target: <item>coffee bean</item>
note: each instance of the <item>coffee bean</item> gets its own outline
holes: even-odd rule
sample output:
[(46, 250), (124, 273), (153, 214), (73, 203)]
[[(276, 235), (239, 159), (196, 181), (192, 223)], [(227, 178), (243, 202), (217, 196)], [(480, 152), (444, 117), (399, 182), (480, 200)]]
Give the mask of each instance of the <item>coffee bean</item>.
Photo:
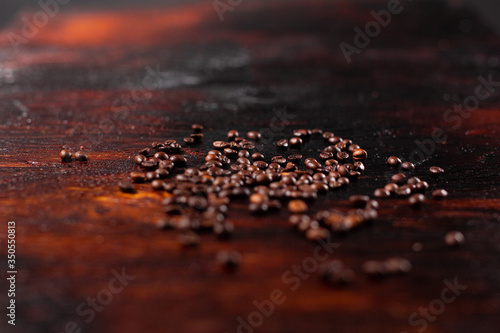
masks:
[(84, 162), (88, 161), (88, 157), (84, 152), (80, 151), (79, 151), (74, 154), (74, 156), (75, 160), (80, 162)]
[(415, 165), (413, 163), (405, 161), (401, 164), (401, 168), (404, 170), (411, 170), (415, 169)]
[(367, 152), (365, 150), (361, 149), (354, 149), (352, 153), (353, 159), (357, 161), (359, 160), (363, 160), (367, 158)]
[(276, 163), (280, 165), (283, 165), (287, 163), (287, 161), (284, 157), (280, 156), (275, 156), (271, 158), (271, 162), (274, 163)]
[(332, 144), (333, 145), (334, 145), (342, 141), (342, 138), (338, 136), (332, 136), (328, 138), (328, 143)]
[(249, 131), (247, 134), (247, 136), (249, 139), (257, 141), (260, 140), (261, 136), (261, 134), (257, 131)]
[(67, 149), (62, 149), (60, 153), (60, 157), (62, 162), (71, 162), (72, 155), (70, 151)]
[(157, 180), (153, 180), (151, 184), (152, 188), (157, 191), (163, 191), (165, 189), (164, 186), (164, 182), (160, 180), (156, 179)]
[(288, 148), (289, 144), (288, 140), (286, 139), (282, 139), (277, 142), (277, 144), (278, 148), (282, 150), (286, 150)]
[(195, 247), (199, 245), (200, 241), (200, 236), (194, 232), (192, 231), (186, 231), (181, 233), (178, 239), (179, 243), (184, 247)]
[(225, 270), (232, 271), (236, 269), (240, 266), (242, 259), (242, 257), (240, 253), (233, 251), (219, 251), (216, 258), (217, 261)]
[(320, 228), (311, 228), (306, 231), (305, 235), (308, 240), (313, 241), (325, 240), (329, 238), (330, 237), (330, 233), (327, 229), (319, 227)]
[(290, 160), (292, 162), (296, 162), (301, 160), (302, 159), (302, 155), (298, 154), (293, 154), (289, 156), (288, 155), (288, 160)]
[(405, 174), (401, 173), (397, 173), (391, 177), (391, 181), (397, 184), (402, 184), (406, 181), (406, 177)]
[(401, 160), (397, 157), (395, 156), (391, 156), (387, 159), (387, 163), (392, 166), (396, 166), (400, 164), (401, 164)]
[(193, 143), (198, 143), (202, 142), (202, 141), (204, 137), (205, 136), (201, 133), (195, 133), (190, 135), (190, 138), (193, 139)]
[(174, 166), (177, 167), (182, 167), (186, 166), (187, 162), (186, 158), (184, 156), (180, 155), (174, 155), (170, 156), (170, 161), (173, 162)]
[(250, 158), (248, 157), (250, 157), (250, 153), (246, 150), (240, 150), (238, 153), (238, 157)]
[(432, 192), (432, 197), (435, 199), (439, 200), (444, 198), (448, 196), (448, 192), (446, 190), (442, 189), (437, 189)]
[(193, 138), (189, 137), (185, 137), (184, 139), (183, 137), (183, 141), (186, 145), (190, 145), (194, 144), (194, 140), (195, 141)]
[(444, 173), (444, 169), (441, 168), (436, 166), (431, 166), (429, 170), (432, 175), (438, 175)]
[(336, 155), (337, 159), (339, 162), (347, 160), (349, 158), (349, 154), (347, 152), (343, 151), (338, 151)]
[(366, 204), (370, 199), (368, 196), (362, 195), (351, 195), (349, 198), (349, 200), (354, 207), (364, 207)]
[(400, 187), (395, 183), (389, 183), (384, 186), (384, 189), (390, 192), (391, 193), (395, 193), (395, 191)]
[(302, 138), (306, 138), (310, 136), (311, 135), (311, 131), (307, 129), (295, 129), (297, 130), (293, 130), (293, 136)]
[(292, 137), (289, 141), (290, 148), (291, 147), (296, 148), (300, 147), (303, 143), (303, 140), (299, 137)]
[(129, 174), (131, 179), (134, 183), (141, 183), (145, 181), (146, 180), (146, 176), (143, 172), (139, 172), (135, 171)]
[(201, 133), (203, 130), (203, 126), (199, 124), (192, 124), (191, 127), (193, 132), (196, 133)]
[(136, 191), (134, 186), (132, 183), (124, 181), (120, 181), (119, 183), (118, 181), (118, 186), (121, 191), (125, 193), (135, 193)]
[(400, 186), (396, 191), (395, 189), (395, 194), (398, 196), (404, 197), (405, 196), (409, 196), (412, 192), (410, 185), (402, 185), (404, 186)]
[(146, 157), (144, 155), (140, 154), (134, 157), (134, 162), (139, 165), (146, 160)]
[(263, 154), (259, 153), (253, 153), (251, 156), (254, 161), (263, 161), (265, 157), (264, 156)]
[(168, 160), (169, 158), (169, 156), (164, 152), (158, 152), (154, 154), (154, 158), (156, 158), (160, 160)]
[(296, 214), (304, 213), (308, 210), (308, 206), (307, 205), (303, 200), (297, 200), (291, 200), (288, 204), (288, 208), (291, 213)]
[(214, 141), (213, 143), (213, 147), (219, 149), (229, 148), (230, 144), (228, 142), (222, 141)]
[(465, 239), (464, 234), (458, 231), (450, 231), (445, 235), (444, 240), (445, 244), (450, 247), (454, 247), (465, 244)]
[(236, 130), (229, 130), (227, 134), (228, 140), (232, 141), (236, 138), (239, 137), (239, 132)]
[(320, 153), (319, 157), (324, 160), (332, 159), (333, 157), (333, 153), (329, 152), (324, 152)]
[(230, 222), (226, 221), (224, 222), (215, 224), (213, 228), (213, 231), (216, 236), (220, 239), (228, 239), (233, 235), (234, 231), (234, 225)]
[(411, 206), (416, 207), (414, 208), (420, 207), (421, 203), (424, 202), (425, 198), (423, 194), (417, 193), (419, 194), (414, 194), (409, 197), (409, 202)]
[(317, 160), (313, 159), (310, 159), (305, 162), (305, 164), (306, 168), (314, 171), (321, 167), (321, 165)]
[(381, 198), (386, 198), (391, 196), (391, 192), (384, 188), (379, 188), (375, 190), (373, 195), (376, 197)]

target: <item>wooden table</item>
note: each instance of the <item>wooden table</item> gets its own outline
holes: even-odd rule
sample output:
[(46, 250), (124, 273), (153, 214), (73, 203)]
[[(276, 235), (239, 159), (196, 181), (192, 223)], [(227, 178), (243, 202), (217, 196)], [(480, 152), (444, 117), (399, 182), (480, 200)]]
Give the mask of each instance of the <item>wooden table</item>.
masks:
[[(500, 101), (498, 88), (463, 115), (447, 112), (455, 103), (472, 102), (481, 77), (500, 81), (499, 39), (470, 11), (429, 2), (406, 2), (402, 11), (347, 63), (338, 44), (354, 42), (354, 27), (362, 27), (373, 19), (369, 11), (386, 9), (386, 2), (363, 3), (304, 1), (244, 2), (225, 14), (221, 22), (210, 1), (155, 10), (67, 11), (63, 9), (15, 52), (9, 42), (9, 31), (21, 35), (22, 22), (0, 32), (0, 241), (3, 264), (7, 253), (7, 221), (16, 221), (17, 280), (16, 289), (16, 327), (7, 324), (3, 313), (0, 332), (238, 332), (239, 316), (259, 327), (240, 327), (239, 332), (417, 332), (425, 323), (409, 324), (413, 313), (432, 306), (425, 332), (499, 332), (500, 323), (500, 197), (499, 157)], [(152, 142), (188, 136), (192, 122), (205, 125), (205, 141), (198, 147), (186, 149), (191, 164), (200, 165), (199, 152), (209, 150), (212, 140), (223, 138), (228, 129), (262, 129), (267, 142), (291, 135), (291, 129), (321, 127), (360, 144), (370, 153), (363, 178), (342, 190), (321, 197), (310, 209), (348, 207), (347, 198), (352, 194), (370, 194), (385, 183), (392, 169), (384, 162), (389, 155), (425, 157), (413, 174), (429, 181), (432, 189), (444, 187), (451, 193), (446, 201), (429, 200), (419, 211), (411, 210), (405, 200), (382, 200), (378, 219), (369, 227), (332, 240), (340, 245), (327, 259), (340, 259), (357, 273), (352, 286), (330, 286), (322, 283), (316, 270), (299, 278), (299, 286), (286, 279), (293, 266), (309, 261), (318, 245), (307, 241), (288, 227), (286, 210), (264, 216), (249, 215), (245, 201), (233, 203), (227, 217), (237, 226), (233, 239), (224, 243), (204, 234), (199, 249), (180, 249), (175, 232), (156, 231), (155, 224), (162, 216), (161, 195), (146, 188), (135, 195), (120, 194), (115, 185), (134, 168), (130, 156)], [(411, 274), (372, 281), (360, 269), (365, 260), (402, 256), (414, 264)], [(214, 262), (218, 250), (237, 250), (244, 256), (240, 270), (227, 275)], [(62, 144), (76, 150), (82, 145), (92, 159), (87, 163), (61, 164), (58, 154)], [(455, 279), (467, 288), (441, 310), (442, 290)], [(276, 288), (283, 292), (271, 315), (259, 316), (254, 302), (268, 301)], [(443, 237), (450, 229), (464, 232), (467, 244), (454, 250), (444, 246)], [(2, 312), (6, 311), (8, 282), (3, 277), (0, 281)], [(445, 174), (436, 179), (429, 177), (428, 168), (434, 164), (445, 168)], [(123, 289), (113, 280), (118, 271), (134, 277), (123, 280)], [(86, 303), (90, 296), (107, 303), (92, 310)], [(432, 132), (441, 129), (447, 140), (436, 144)], [(278, 152), (268, 146), (259, 148), (267, 157)], [(315, 155), (317, 147), (311, 144), (305, 153)], [(413, 251), (413, 243), (422, 243), (422, 251)]]

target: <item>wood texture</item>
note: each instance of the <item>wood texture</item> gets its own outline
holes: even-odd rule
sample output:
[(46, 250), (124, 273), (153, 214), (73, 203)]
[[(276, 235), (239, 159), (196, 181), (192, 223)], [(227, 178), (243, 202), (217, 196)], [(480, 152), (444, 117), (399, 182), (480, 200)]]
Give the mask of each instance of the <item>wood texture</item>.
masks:
[[(67, 322), (75, 321), (83, 332), (236, 332), (239, 316), (245, 318), (256, 309), (253, 302), (268, 299), (272, 290), (281, 288), (287, 300), (254, 332), (415, 332), (423, 326), (410, 326), (408, 317), (440, 296), (445, 280), (457, 279), (468, 288), (427, 326), (426, 332), (498, 332), (500, 325), (500, 233), (499, 166), (500, 94), (497, 90), (455, 128), (444, 117), (447, 110), (473, 93), (480, 75), (500, 82), (499, 39), (472, 12), (434, 2), (411, 2), (347, 65), (338, 44), (353, 41), (355, 28), (371, 20), (370, 11), (384, 9), (385, 3), (354, 4), (349, 2), (301, 1), (244, 2), (219, 21), (210, 0), (195, 4), (152, 10), (124, 10), (109, 12), (76, 11), (59, 13), (16, 53), (11, 49), (7, 33), (22, 29), (22, 22), (0, 32), (0, 206), (0, 252), (5, 259), (6, 221), (16, 221), (18, 266), (17, 323), (15, 328), (0, 320), (1, 332), (63, 332)], [(420, 149), (415, 140), (428, 142), (434, 130), (441, 127), (447, 137), (417, 168), (413, 174), (428, 180), (432, 188), (446, 188), (451, 194), (445, 201), (430, 201), (416, 213), (402, 200), (381, 200), (380, 218), (372, 225), (335, 240), (341, 245), (330, 257), (341, 259), (357, 273), (354, 285), (344, 288), (325, 286), (314, 271), (293, 292), (281, 275), (313, 254), (315, 247), (288, 228), (286, 211), (262, 217), (249, 216), (244, 202), (234, 202), (227, 217), (237, 226), (234, 238), (225, 243), (203, 234), (200, 249), (182, 250), (176, 241), (177, 233), (156, 231), (154, 224), (162, 215), (160, 203), (162, 195), (146, 189), (135, 195), (120, 194), (115, 185), (134, 168), (130, 156), (153, 141), (186, 137), (193, 122), (205, 124), (205, 142), (198, 147), (186, 149), (191, 164), (200, 165), (199, 151), (209, 149), (211, 140), (223, 138), (228, 129), (265, 129), (274, 139), (290, 136), (292, 128), (325, 128), (357, 142), (369, 152), (365, 176), (344, 190), (333, 192), (317, 201), (312, 208), (331, 207), (347, 208), (346, 199), (353, 193), (370, 194), (385, 182), (384, 174), (392, 170), (384, 162), (390, 154), (408, 158), (412, 151)], [(136, 278), (88, 323), (76, 311), (78, 305), (106, 288), (114, 270), (124, 269)], [(361, 273), (361, 265), (367, 259), (383, 259), (397, 254), (413, 262), (413, 271), (407, 276), (372, 282)], [(223, 248), (240, 251), (244, 257), (241, 270), (227, 275), (215, 265), (215, 254)], [(87, 163), (62, 164), (57, 156), (62, 144), (77, 150), (82, 145), (92, 159)], [(467, 244), (457, 250), (444, 247), (443, 236), (450, 229), (464, 232)], [(439, 179), (430, 179), (427, 169), (434, 164), (447, 170)], [(314, 156), (318, 146), (310, 142), (305, 153)], [(0, 279), (2, 305), (5, 299), (6, 279)], [(273, 149), (258, 147), (267, 157), (278, 152)], [(411, 250), (416, 241), (424, 245), (421, 252)], [(147, 73), (158, 68), (159, 80)]]

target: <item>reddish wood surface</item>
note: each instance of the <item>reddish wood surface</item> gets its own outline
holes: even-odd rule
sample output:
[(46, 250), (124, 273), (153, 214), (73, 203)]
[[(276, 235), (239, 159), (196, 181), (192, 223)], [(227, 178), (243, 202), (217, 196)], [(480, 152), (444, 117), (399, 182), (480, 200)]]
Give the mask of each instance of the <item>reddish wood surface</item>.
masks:
[[(429, 2), (411, 2), (348, 66), (338, 46), (343, 41), (352, 43), (355, 27), (370, 21), (369, 11), (383, 9), (385, 3), (356, 4), (344, 2), (306, 1), (243, 2), (220, 23), (209, 0), (196, 4), (153, 10), (124, 10), (112, 12), (61, 12), (16, 54), (9, 45), (7, 33), (22, 28), (15, 24), (0, 33), (0, 208), (2, 261), (6, 253), (6, 222), (17, 222), (17, 327), (6, 325), (3, 309), (0, 332), (62, 332), (69, 321), (75, 321), (83, 332), (236, 332), (239, 316), (245, 318), (256, 309), (252, 301), (268, 299), (272, 290), (281, 289), (287, 298), (255, 332), (415, 332), (422, 326), (410, 326), (408, 317), (440, 296), (444, 280), (456, 278), (468, 288), (429, 325), (425, 332), (499, 332), (500, 322), (500, 234), (499, 165), (500, 93), (496, 91), (454, 129), (442, 118), (448, 107), (474, 93), (480, 75), (500, 81), (499, 39), (472, 12)], [(447, 171), (440, 179), (429, 179), (432, 188), (446, 187), (451, 196), (442, 202), (430, 201), (418, 212), (411, 211), (403, 200), (382, 200), (379, 219), (372, 225), (335, 240), (341, 245), (331, 257), (341, 259), (357, 273), (354, 285), (342, 288), (323, 285), (315, 271), (293, 292), (281, 275), (313, 254), (314, 246), (288, 228), (284, 211), (263, 217), (249, 216), (244, 202), (234, 202), (227, 217), (237, 226), (233, 240), (224, 243), (204, 234), (200, 248), (186, 251), (178, 246), (175, 232), (158, 232), (153, 225), (161, 216), (161, 195), (146, 188), (137, 195), (119, 194), (115, 184), (134, 168), (129, 156), (151, 142), (188, 135), (191, 122), (204, 123), (206, 138), (201, 147), (186, 149), (191, 164), (200, 165), (199, 151), (209, 149), (211, 140), (223, 137), (227, 130), (272, 129), (275, 139), (291, 135), (291, 128), (320, 127), (352, 139), (369, 151), (365, 177), (348, 188), (319, 199), (312, 208), (331, 207), (347, 208), (346, 199), (353, 193), (370, 194), (385, 182), (383, 174), (391, 170), (384, 162), (390, 154), (406, 157), (418, 147), (414, 141), (430, 139), (433, 129), (443, 128), (448, 138), (415, 170), (415, 175), (429, 180), (428, 167), (437, 164)], [(136, 278), (87, 324), (76, 312), (78, 305), (106, 288), (114, 270), (124, 269)], [(397, 254), (413, 262), (413, 271), (407, 276), (372, 282), (361, 273), (361, 265), (367, 259), (383, 259)], [(241, 270), (227, 275), (215, 265), (215, 254), (223, 248), (240, 251), (244, 258)], [(63, 164), (57, 159), (61, 144), (76, 149), (83, 145), (92, 159), (87, 163)], [(445, 232), (457, 229), (466, 235), (466, 244), (460, 249), (447, 249), (442, 242)], [(143, 88), (147, 67), (158, 68), (164, 75), (159, 86)], [(273, 109), (284, 110), (291, 116), (285, 130), (274, 118)], [(5, 302), (6, 279), (0, 281), (2, 309)], [(460, 31), (461, 21), (471, 22), (471, 31)], [(415, 241), (424, 244), (421, 252), (411, 250)], [(261, 148), (267, 156), (276, 153), (275, 149)], [(306, 154), (314, 155), (316, 147), (311, 143)]]

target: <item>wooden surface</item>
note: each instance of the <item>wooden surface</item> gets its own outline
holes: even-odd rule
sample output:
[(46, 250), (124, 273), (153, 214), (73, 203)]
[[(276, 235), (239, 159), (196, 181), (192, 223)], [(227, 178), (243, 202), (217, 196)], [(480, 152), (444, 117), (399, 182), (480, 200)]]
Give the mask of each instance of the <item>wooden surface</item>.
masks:
[[(236, 332), (239, 316), (245, 318), (256, 309), (252, 302), (266, 300), (273, 289), (281, 289), (287, 298), (255, 332), (415, 332), (423, 326), (410, 326), (408, 317), (440, 296), (445, 280), (457, 280), (468, 288), (427, 326), (426, 332), (500, 332), (500, 231), (499, 168), (500, 92), (496, 91), (454, 129), (442, 118), (448, 107), (474, 93), (480, 75), (500, 81), (499, 40), (472, 12), (431, 2), (412, 1), (348, 66), (338, 46), (343, 41), (353, 44), (354, 28), (370, 21), (369, 10), (385, 8), (385, 2), (363, 4), (304, 1), (244, 2), (220, 22), (210, 1), (155, 10), (81, 11), (60, 13), (16, 54), (9, 45), (7, 33), (21, 29), (15, 22), (0, 35), (0, 246), (4, 263), (7, 221), (17, 221), (17, 326), (6, 325), (3, 309), (0, 332), (63, 332), (67, 322), (75, 321), (83, 332)], [(204, 234), (199, 249), (180, 249), (175, 232), (158, 232), (153, 225), (162, 215), (160, 194), (145, 190), (136, 195), (120, 194), (115, 185), (134, 168), (129, 156), (151, 142), (187, 136), (192, 122), (205, 124), (205, 141), (199, 148), (187, 149), (189, 162), (199, 166), (198, 150), (208, 150), (211, 140), (223, 138), (228, 129), (269, 129), (274, 139), (290, 136), (292, 128), (324, 128), (360, 144), (370, 153), (364, 178), (317, 201), (312, 207), (347, 207), (346, 199), (353, 193), (370, 194), (385, 182), (386, 158), (392, 154), (407, 158), (417, 147), (415, 140), (429, 140), (434, 129), (442, 127), (448, 138), (416, 168), (414, 174), (429, 181), (431, 188), (446, 188), (451, 194), (445, 201), (428, 201), (420, 211), (410, 210), (404, 200), (381, 200), (380, 216), (372, 226), (334, 240), (340, 244), (330, 259), (340, 259), (357, 273), (353, 286), (335, 287), (324, 285), (315, 271), (292, 292), (281, 275), (312, 255), (315, 246), (288, 228), (286, 211), (262, 217), (249, 216), (244, 201), (233, 204), (227, 217), (236, 225), (234, 238), (226, 243)], [(76, 311), (78, 305), (106, 288), (114, 270), (123, 270), (136, 278), (88, 323)], [(372, 282), (361, 273), (361, 265), (367, 259), (383, 259), (396, 255), (411, 260), (414, 270), (408, 275)], [(240, 271), (226, 275), (215, 263), (216, 252), (223, 249), (240, 251), (244, 258)], [(83, 145), (92, 160), (87, 163), (62, 164), (57, 156), (62, 144), (75, 149)], [(464, 232), (467, 244), (457, 250), (444, 247), (443, 236), (450, 229)], [(439, 179), (430, 179), (427, 169), (434, 164), (447, 170)], [(5, 278), (0, 279), (1, 301), (4, 310), (7, 285)], [(147, 77), (149, 67), (162, 72), (159, 82)], [(414, 242), (423, 243), (421, 252), (411, 250)], [(278, 152), (268, 148), (260, 150), (269, 156)], [(287, 118), (276, 121), (276, 114), (288, 114)], [(306, 154), (317, 154), (313, 143)]]

